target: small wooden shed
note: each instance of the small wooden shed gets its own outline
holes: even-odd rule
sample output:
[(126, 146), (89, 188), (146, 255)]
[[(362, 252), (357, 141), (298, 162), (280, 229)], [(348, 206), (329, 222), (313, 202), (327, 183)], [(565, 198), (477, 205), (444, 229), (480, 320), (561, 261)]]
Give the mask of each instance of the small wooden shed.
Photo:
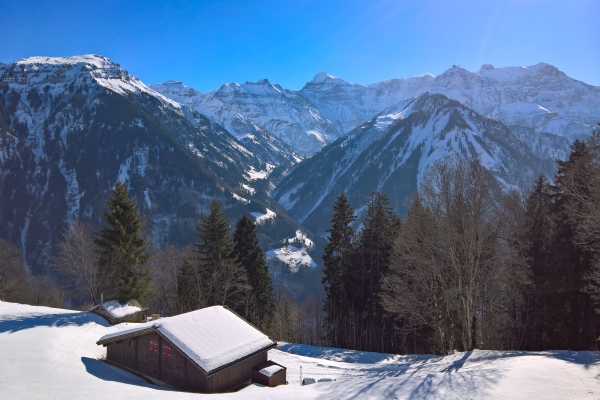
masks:
[(113, 300), (99, 304), (91, 308), (89, 312), (97, 314), (103, 317), (111, 324), (117, 324), (125, 322), (142, 323), (147, 321), (147, 314), (146, 309), (135, 300), (131, 300), (123, 304), (119, 303), (117, 300)]
[(253, 367), (266, 363), (268, 350), (276, 346), (275, 342), (234, 313), (221, 306), (215, 306), (142, 324), (138, 327), (103, 336), (96, 344), (107, 347), (106, 361), (158, 384), (186, 391), (205, 393), (215, 393), (231, 391), (251, 383)]
[(273, 387), (287, 383), (286, 378), (286, 367), (272, 361), (266, 361), (268, 362), (259, 365), (253, 368), (252, 377), (252, 381), (268, 387)]

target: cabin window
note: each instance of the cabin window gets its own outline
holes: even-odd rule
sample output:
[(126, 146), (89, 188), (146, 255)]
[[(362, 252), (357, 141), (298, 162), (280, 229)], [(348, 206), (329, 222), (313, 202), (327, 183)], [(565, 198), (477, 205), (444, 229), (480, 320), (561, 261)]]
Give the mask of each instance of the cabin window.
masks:
[(171, 353), (171, 350), (169, 346), (163, 346), (163, 354), (166, 356), (170, 357)]
[(150, 350), (153, 351), (157, 351), (158, 347), (158, 343), (154, 341), (150, 341)]
[(128, 344), (130, 348), (131, 346), (132, 348), (132, 343), (130, 340)]

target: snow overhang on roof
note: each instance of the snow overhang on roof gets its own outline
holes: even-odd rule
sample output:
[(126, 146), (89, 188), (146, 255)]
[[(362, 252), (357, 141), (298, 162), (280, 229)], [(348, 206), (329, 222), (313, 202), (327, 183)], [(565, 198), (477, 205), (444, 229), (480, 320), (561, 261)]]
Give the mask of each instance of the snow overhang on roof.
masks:
[[(105, 302), (94, 307), (89, 311), (91, 311), (100, 307), (104, 308), (113, 318), (119, 318), (124, 317), (128, 315), (134, 314), (141, 311), (144, 309), (130, 303), (133, 303), (129, 302), (124, 304), (120, 304), (116, 299), (112, 301)], [(139, 304), (136, 302), (132, 302), (135, 304)]]
[(136, 328), (105, 335), (96, 343), (101, 345), (155, 331), (159, 333), (185, 354), (201, 368), (208, 373), (248, 356), (275, 346), (277, 344), (234, 313), (221, 306), (214, 306), (142, 324)]

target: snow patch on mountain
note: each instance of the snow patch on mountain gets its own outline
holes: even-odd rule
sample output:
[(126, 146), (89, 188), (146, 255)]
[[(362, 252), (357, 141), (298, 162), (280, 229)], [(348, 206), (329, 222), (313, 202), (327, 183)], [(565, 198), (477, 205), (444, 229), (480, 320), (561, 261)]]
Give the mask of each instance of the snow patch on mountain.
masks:
[(284, 263), (290, 268), (290, 272), (294, 273), (298, 272), (301, 266), (307, 266), (315, 269), (317, 265), (304, 247), (298, 247), (291, 245), (287, 245), (280, 248), (269, 250), (266, 254), (268, 258), (276, 259)]
[(277, 214), (271, 210), (267, 208), (265, 213), (256, 212), (252, 212), (250, 213), (255, 219), (255, 223), (259, 225), (264, 223), (275, 218)]

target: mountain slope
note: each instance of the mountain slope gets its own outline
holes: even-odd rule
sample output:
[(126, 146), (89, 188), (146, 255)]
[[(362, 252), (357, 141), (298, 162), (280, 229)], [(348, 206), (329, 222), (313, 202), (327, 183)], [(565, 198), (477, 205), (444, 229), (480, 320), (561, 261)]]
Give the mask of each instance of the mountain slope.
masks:
[[(170, 99), (190, 106), (239, 138), (252, 134), (260, 142), (263, 135), (253, 133), (249, 125), (257, 127), (286, 143), (303, 156), (309, 156), (356, 127), (370, 120), (377, 114), (401, 101), (416, 97), (426, 92), (439, 93), (456, 100), (483, 115), (499, 120), (510, 127), (524, 140), (534, 143), (532, 150), (537, 156), (564, 155), (563, 144), (586, 135), (600, 118), (600, 89), (571, 78), (551, 65), (542, 63), (527, 67), (496, 68), (486, 64), (475, 72), (469, 72), (459, 66), (454, 66), (437, 77), (429, 74), (405, 79), (392, 79), (366, 85), (351, 83), (323, 72), (319, 73), (299, 91), (288, 90), (265, 79), (255, 82), (225, 84), (218, 89), (203, 94), (174, 81), (151, 86)], [(276, 144), (280, 154), (286, 154), (290, 149), (282, 149), (282, 145)], [(268, 154), (275, 154), (278, 150), (271, 149)]]
[(217, 119), (211, 111), (207, 111), (202, 107), (203, 95), (194, 89), (187, 87), (180, 82), (174, 81), (169, 81), (162, 84), (149, 85), (152, 89), (181, 104), (185, 115), (192, 124), (196, 124), (196, 114), (213, 115), (212, 121), (213, 125), (217, 125), (216, 120), (224, 126), (229, 132), (233, 134), (240, 143), (260, 159), (280, 169), (282, 174), (303, 158), (302, 154), (295, 150), (293, 146), (262, 128), (251, 120), (238, 113), (226, 119)]
[[(236, 83), (226, 84), (215, 90), (186, 99), (186, 103), (202, 114), (219, 124), (238, 137), (242, 137), (248, 134), (247, 123), (252, 124), (271, 134), (293, 148), (302, 155), (312, 155), (327, 144), (332, 142), (343, 133), (316, 108), (295, 92), (283, 88), (279, 85), (270, 83), (266, 78), (255, 82), (247, 82), (241, 85)], [(182, 97), (173, 95), (174, 89), (168, 89), (170, 85), (163, 84), (151, 86), (166, 96), (173, 96), (176, 100)], [(277, 147), (284, 147), (277, 143)]]
[(483, 115), (499, 120), (509, 126), (533, 129), (536, 145), (532, 150), (539, 156), (543, 157), (552, 153), (562, 153), (563, 138), (570, 142), (589, 133), (600, 117), (600, 88), (589, 85), (569, 77), (555, 67), (541, 62), (535, 66), (496, 68), (490, 65), (484, 65), (476, 72), (470, 72), (458, 66), (454, 66), (438, 76), (427, 75), (406, 79), (394, 79), (367, 85), (352, 84), (321, 72), (298, 93), (320, 110), (344, 132), (369, 120), (375, 115), (397, 102), (411, 98), (426, 92), (439, 93), (456, 100)]
[(118, 179), (126, 182), (148, 222), (156, 245), (193, 242), (199, 213), (206, 209), (211, 199), (216, 197), (224, 206), (229, 217), (239, 218), (243, 212), (264, 212), (267, 205), (279, 214), (270, 228), (278, 236), (274, 239), (266, 229), (261, 234), (266, 244), (294, 234), (297, 224), (258, 187), (268, 184), (266, 178), (273, 169), (270, 164), (261, 160), (226, 131), (203, 116), (153, 91), (118, 65), (101, 56), (90, 55), (64, 58), (34, 57), (3, 66), (0, 72), (0, 138), (2, 145), (0, 156), (0, 189), (1, 205), (0, 236), (18, 245), (35, 274), (47, 267), (49, 257), (67, 222), (85, 218), (97, 226), (109, 190)]
[(483, 165), (507, 186), (523, 186), (529, 183), (541, 172), (552, 167), (552, 160), (539, 159), (502, 123), (482, 116), (456, 101), (439, 94), (426, 93), (416, 98), (404, 101), (390, 108), (297, 166), (274, 191), (273, 196), (294, 218), (317, 234), (323, 234), (329, 223), (332, 205), (341, 190), (345, 190), (351, 203), (358, 208), (371, 191), (378, 190), (388, 195), (394, 208), (403, 215), (408, 196), (417, 190), (418, 184), (432, 162), (452, 153), (457, 153), (464, 157), (479, 157)]

